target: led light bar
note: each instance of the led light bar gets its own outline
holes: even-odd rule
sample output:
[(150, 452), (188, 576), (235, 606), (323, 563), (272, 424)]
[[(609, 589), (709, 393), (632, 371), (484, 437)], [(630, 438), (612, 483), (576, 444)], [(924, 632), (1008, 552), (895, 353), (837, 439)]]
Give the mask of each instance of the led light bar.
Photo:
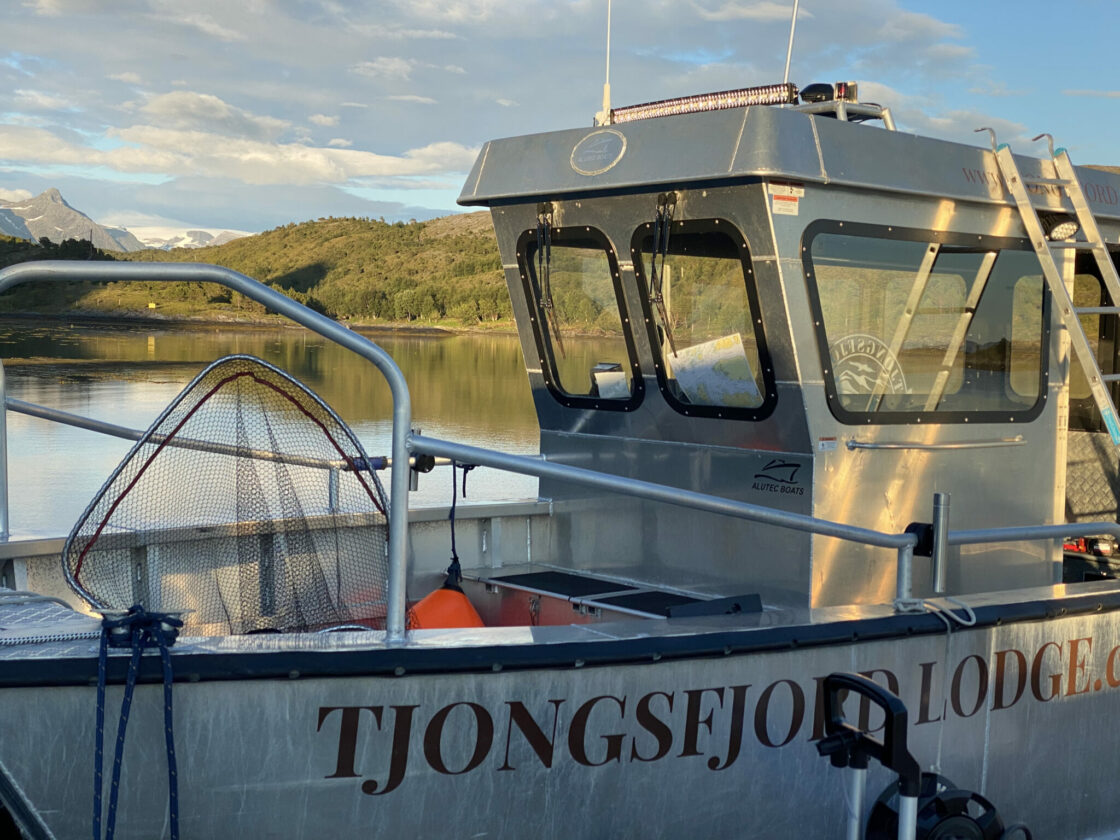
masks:
[(675, 98), (613, 109), (610, 113), (610, 123), (615, 124), (653, 118), (758, 105), (794, 104), (798, 103), (798, 89), (793, 83), (781, 83)]

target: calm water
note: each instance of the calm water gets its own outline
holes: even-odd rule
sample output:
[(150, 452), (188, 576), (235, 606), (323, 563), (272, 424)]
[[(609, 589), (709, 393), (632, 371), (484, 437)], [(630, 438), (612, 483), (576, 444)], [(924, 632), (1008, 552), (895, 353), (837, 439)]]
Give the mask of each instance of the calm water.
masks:
[[(350, 424), (370, 455), (390, 454), (391, 404), (388, 389), (375, 367), (345, 350), (299, 330), (231, 329), (160, 330), (143, 327), (108, 328), (29, 323), (0, 323), (0, 358), (4, 359), (9, 396), (142, 430), (208, 362), (229, 353), (248, 353), (273, 363), (312, 388)], [(518, 342), (514, 336), (460, 336), (434, 337), (380, 332), (374, 339), (393, 355), (403, 370), (412, 394), (414, 425), (427, 435), (519, 453), (539, 452), (539, 432)], [(11, 527), (14, 535), (66, 534), (128, 449), (132, 443), (8, 412), (8, 441)], [(537, 479), (478, 468), (468, 479), (468, 501), (536, 497)], [(420, 490), (412, 494), (411, 505), (440, 504), (450, 501), (450, 473), (446, 467), (420, 477)]]

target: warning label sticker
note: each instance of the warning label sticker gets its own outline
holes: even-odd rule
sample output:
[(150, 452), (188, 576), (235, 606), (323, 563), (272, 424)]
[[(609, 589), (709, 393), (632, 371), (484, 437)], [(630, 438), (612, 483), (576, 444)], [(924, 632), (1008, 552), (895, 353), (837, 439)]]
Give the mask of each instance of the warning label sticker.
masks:
[(773, 213), (776, 215), (798, 215), (799, 209), (799, 197), (791, 195), (772, 195)]

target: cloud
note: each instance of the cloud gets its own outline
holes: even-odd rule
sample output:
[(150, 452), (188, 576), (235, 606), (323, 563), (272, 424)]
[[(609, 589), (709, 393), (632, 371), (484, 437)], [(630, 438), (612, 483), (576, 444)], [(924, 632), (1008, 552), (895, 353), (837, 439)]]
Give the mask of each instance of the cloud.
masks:
[(450, 40), (462, 38), (458, 34), (444, 30), (432, 29), (418, 29), (383, 27), (370, 26), (366, 28), (371, 36), (394, 40)]
[(964, 34), (964, 30), (958, 25), (939, 20), (925, 13), (908, 12), (895, 9), (875, 31), (875, 38), (896, 42), (923, 41), (927, 42), (947, 38), (960, 39)]
[(176, 91), (153, 97), (139, 107), (139, 111), (157, 126), (165, 128), (211, 132), (233, 137), (244, 137), (259, 140), (274, 139), (289, 127), (291, 123), (271, 117), (255, 115), (226, 103), (217, 96), (186, 91)]
[(32, 90), (16, 89), (15, 94), (15, 104), (21, 108), (35, 110), (70, 110), (75, 106), (64, 98)]
[(1075, 97), (1110, 98), (1120, 98), (1120, 90), (1112, 91), (1104, 91), (1085, 89), (1071, 89), (1062, 91), (1062, 95), (1066, 96)]
[(1007, 87), (1006, 83), (1000, 80), (984, 79), (969, 89), (968, 93), (988, 97), (1016, 97), (1029, 95), (1030, 91), (1026, 89), (1011, 89)]
[(351, 66), (350, 71), (355, 74), (377, 78), (382, 78), (392, 80), (409, 80), (414, 62), (400, 58), (380, 57), (372, 60), (363, 61)]
[(118, 2), (111, 0), (24, 0), (22, 5), (33, 10), (35, 14), (43, 16), (56, 17), (69, 14), (89, 14), (115, 10), (130, 11), (137, 10), (140, 6), (139, 0), (122, 0)]
[(136, 72), (124, 72), (108, 76), (109, 79), (122, 82), (128, 84), (137, 85), (141, 84), (141, 78)]
[[(407, 7), (409, 13), (417, 20), (439, 20), (444, 23), (467, 24), (481, 24), (496, 18), (501, 19), (504, 13), (512, 14), (518, 11), (524, 11), (524, 5), (500, 0), (397, 0), (401, 5)], [(548, 6), (538, 9), (533, 9), (529, 16), (539, 18), (538, 12), (547, 10)]]
[(196, 13), (184, 13), (173, 11), (169, 14), (157, 15), (162, 21), (197, 30), (208, 37), (215, 38), (221, 41), (229, 43), (248, 40), (247, 35), (222, 25), (209, 15)]
[(353, 145), (352, 141), (342, 138), (333, 138), (327, 142), (328, 147), (341, 148), (346, 148)]
[(336, 126), (339, 122), (339, 116), (330, 116), (322, 114), (314, 114), (309, 117), (309, 121), (317, 126), (328, 127)]
[(109, 133), (124, 144), (108, 150), (70, 142), (45, 129), (0, 124), (0, 160), (36, 164), (102, 166), (122, 173), (161, 173), (167, 176), (203, 175), (255, 184), (343, 184), (351, 179), (372, 176), (398, 177), (468, 171), (478, 151), (454, 142), (436, 142), (392, 156), (351, 149), (270, 142), (199, 131), (136, 125)]
[(992, 127), (1001, 142), (1021, 143), (1027, 141), (1031, 135), (1023, 124), (1011, 120), (996, 118), (983, 112), (971, 109), (941, 109), (935, 101), (921, 100), (922, 106), (911, 104), (917, 101), (907, 97), (897, 90), (878, 83), (860, 81), (859, 86), (862, 101), (877, 102), (890, 106), (893, 117), (900, 130), (971, 145), (987, 146), (990, 138), (986, 132), (977, 133), (976, 129), (982, 126)]
[(495, 100), (497, 104), (503, 107), (516, 107), (519, 103), (511, 99), (503, 98), (499, 98)]
[(349, 71), (359, 75), (395, 81), (406, 81), (411, 79), (413, 70), (417, 68), (442, 70), (446, 72), (461, 75), (466, 75), (466, 69), (461, 66), (453, 64), (439, 64), (423, 62), (415, 59), (407, 59), (388, 57), (381, 57), (372, 60), (360, 62), (351, 66)]
[(417, 95), (391, 95), (386, 98), (392, 101), (407, 102), (420, 104), (433, 105), (438, 104), (436, 99)]
[(0, 202), (10, 203), (24, 201), (33, 197), (30, 191), (23, 189), (18, 189), (12, 190), (0, 188)]
[[(792, 8), (789, 3), (773, 2), (773, 0), (762, 0), (758, 2), (738, 2), (738, 0), (730, 0), (717, 8), (710, 10), (694, 2), (690, 5), (697, 12), (701, 19), (711, 21), (749, 20), (764, 21), (790, 21)], [(814, 17), (809, 11), (799, 7), (798, 20)]]

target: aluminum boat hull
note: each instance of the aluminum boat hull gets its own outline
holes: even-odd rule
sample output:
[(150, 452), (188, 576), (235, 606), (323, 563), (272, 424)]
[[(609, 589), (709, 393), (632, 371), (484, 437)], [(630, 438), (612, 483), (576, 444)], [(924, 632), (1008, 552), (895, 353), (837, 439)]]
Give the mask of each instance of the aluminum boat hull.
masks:
[[(898, 692), (911, 711), (910, 747), (921, 764), (992, 800), (1007, 822), (1024, 822), (1040, 838), (1114, 837), (1120, 830), (1111, 782), (1120, 772), (1120, 757), (1108, 738), (1120, 685), (1120, 588), (1103, 583), (1020, 591), (1015, 599), (977, 598), (978, 625), (947, 634), (937, 616), (891, 615), (886, 608), (847, 608), (806, 618), (783, 612), (697, 622), (622, 622), (578, 628), (421, 632), (407, 650), (369, 642), (374, 633), (183, 640), (175, 649), (175, 723), (183, 836), (332, 837), (627, 837), (835, 837), (844, 814), (843, 775), (818, 756), (813, 743), (821, 734), (820, 680), (832, 671), (861, 671)], [(40, 836), (73, 837), (88, 834), (91, 819), (95, 706), (95, 641), (71, 643), (67, 655), (8, 657), (0, 693), (0, 759), (5, 795)], [(122, 839), (169, 836), (159, 658), (149, 657), (129, 722), (117, 826)], [(113, 657), (107, 707), (107, 752), (115, 740), (124, 658)], [(867, 792), (873, 799), (892, 779), (873, 767)], [(850, 699), (845, 711), (856, 722), (862, 710)]]

